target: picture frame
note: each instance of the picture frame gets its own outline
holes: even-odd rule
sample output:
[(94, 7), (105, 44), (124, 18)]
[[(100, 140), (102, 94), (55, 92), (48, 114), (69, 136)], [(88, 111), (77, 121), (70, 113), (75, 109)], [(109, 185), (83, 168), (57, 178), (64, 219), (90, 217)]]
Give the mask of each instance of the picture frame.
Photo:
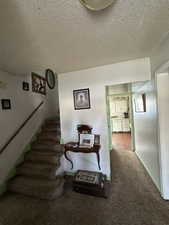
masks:
[(143, 94), (136, 94), (134, 99), (135, 109), (136, 114), (137, 113), (141, 113), (146, 112), (146, 97), (145, 93), (141, 93)]
[(79, 147), (89, 147), (89, 148), (93, 147), (94, 143), (94, 135), (92, 134), (80, 134), (80, 140)]
[(29, 83), (27, 82), (23, 82), (22, 85), (23, 90), (25, 91), (29, 91)]
[(32, 73), (32, 90), (33, 92), (41, 94), (46, 95), (46, 79), (43, 77), (34, 73)]
[(11, 103), (10, 99), (2, 99), (1, 101), (2, 109), (5, 110), (10, 110), (11, 108)]
[(96, 145), (100, 145), (100, 135), (96, 134), (94, 136), (94, 144)]
[(87, 89), (83, 89), (73, 90), (74, 106), (74, 108), (75, 110), (90, 109), (91, 105), (90, 107), (90, 93), (89, 88), (85, 88)]

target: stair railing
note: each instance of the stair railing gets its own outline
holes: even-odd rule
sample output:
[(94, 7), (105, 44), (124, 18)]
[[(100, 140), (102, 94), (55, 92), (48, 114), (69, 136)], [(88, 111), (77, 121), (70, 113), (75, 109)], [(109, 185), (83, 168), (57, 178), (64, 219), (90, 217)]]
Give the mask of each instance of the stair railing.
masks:
[(0, 155), (3, 151), (4, 153), (4, 151), (7, 147), (13, 140), (20, 132), (22, 129), (28, 122), (39, 109), (44, 103), (44, 101), (42, 101), (33, 111), (28, 117), (21, 125), (9, 139), (0, 150)]

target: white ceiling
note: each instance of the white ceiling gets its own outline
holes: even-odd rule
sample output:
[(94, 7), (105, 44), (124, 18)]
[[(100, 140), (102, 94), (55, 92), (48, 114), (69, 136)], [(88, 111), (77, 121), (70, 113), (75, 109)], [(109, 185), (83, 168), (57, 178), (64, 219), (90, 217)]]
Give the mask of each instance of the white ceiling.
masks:
[(5, 0), (0, 2), (0, 67), (1, 69), (21, 75), (31, 71), (43, 70), (49, 67), (53, 69), (59, 73), (83, 69), (106, 64), (147, 56), (149, 56), (153, 48), (168, 34), (169, 26), (169, 0), (117, 0), (113, 6), (105, 10), (98, 12), (92, 12), (83, 7), (78, 0)]

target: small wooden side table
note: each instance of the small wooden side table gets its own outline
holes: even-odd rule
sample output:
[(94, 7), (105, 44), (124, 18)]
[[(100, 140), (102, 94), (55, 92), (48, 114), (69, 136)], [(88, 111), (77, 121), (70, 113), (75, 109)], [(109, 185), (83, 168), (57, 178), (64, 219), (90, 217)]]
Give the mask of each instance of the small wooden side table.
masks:
[(91, 148), (87, 148), (76, 146), (74, 146), (78, 144), (75, 142), (70, 142), (66, 144), (65, 143), (65, 148), (64, 155), (67, 160), (71, 163), (72, 167), (71, 169), (73, 169), (73, 162), (69, 157), (68, 159), (67, 153), (68, 151), (78, 153), (96, 153), (98, 165), (99, 170), (101, 170), (100, 163), (100, 158), (99, 151), (101, 147), (101, 145), (95, 145)]

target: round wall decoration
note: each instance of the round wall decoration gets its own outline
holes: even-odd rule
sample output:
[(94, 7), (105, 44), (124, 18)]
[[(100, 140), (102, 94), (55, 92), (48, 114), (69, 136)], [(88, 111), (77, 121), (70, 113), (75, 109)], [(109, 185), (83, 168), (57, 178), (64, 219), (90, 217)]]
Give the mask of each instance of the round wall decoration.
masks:
[(85, 7), (91, 10), (98, 11), (104, 9), (108, 7), (116, 1), (114, 0), (79, 0)]
[(46, 81), (49, 88), (52, 89), (55, 87), (55, 76), (54, 72), (50, 69), (47, 69), (45, 74), (46, 76)]

